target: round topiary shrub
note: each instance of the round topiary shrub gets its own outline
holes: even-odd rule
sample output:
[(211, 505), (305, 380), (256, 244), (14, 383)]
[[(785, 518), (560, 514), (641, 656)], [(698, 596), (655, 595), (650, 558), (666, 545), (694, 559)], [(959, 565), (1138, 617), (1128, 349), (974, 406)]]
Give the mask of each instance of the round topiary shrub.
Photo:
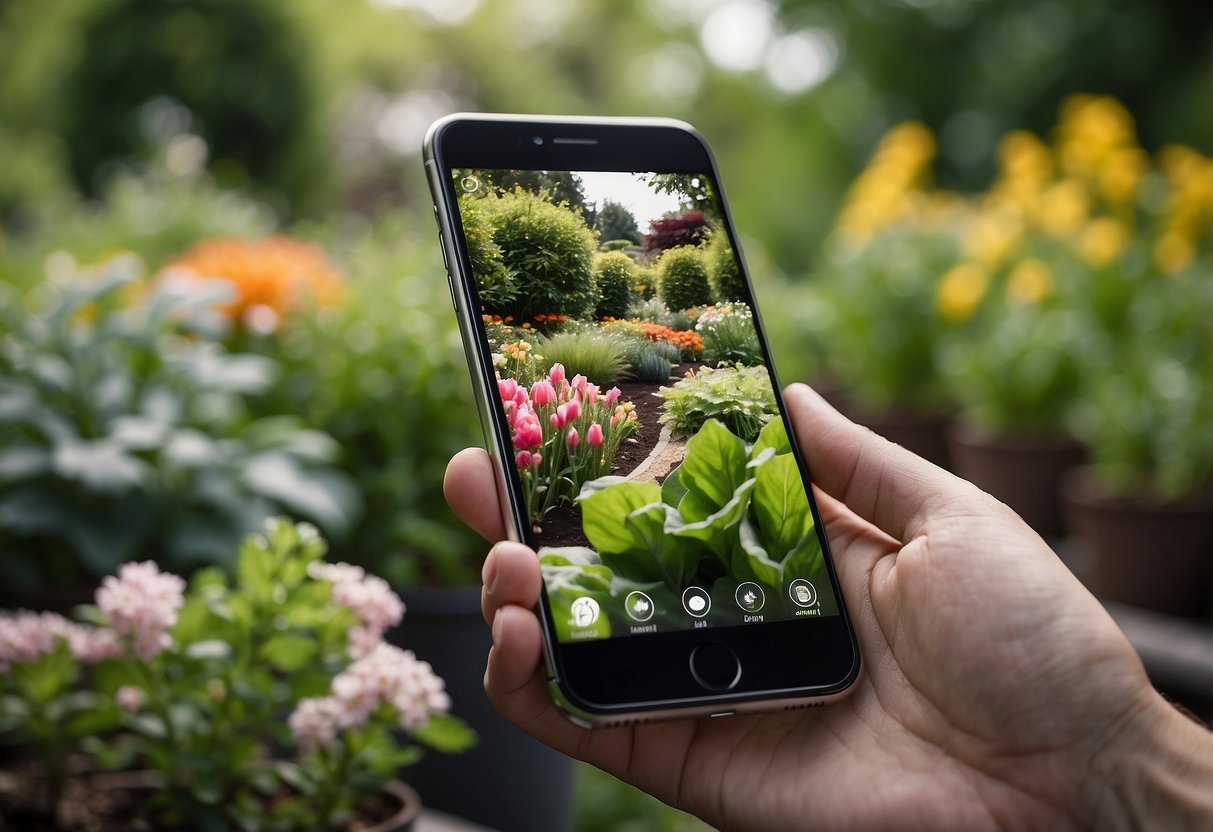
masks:
[(591, 262), (596, 245), (593, 235), (579, 213), (561, 205), (552, 204), (545, 197), (520, 190), (482, 201), (493, 229), (492, 240), (499, 248), (503, 264), (517, 285), (517, 296), (503, 311), (514, 315), (517, 320), (530, 320), (540, 314), (588, 318), (594, 310), (595, 300)]
[(680, 310), (712, 303), (712, 298), (707, 269), (701, 252), (698, 248), (690, 246), (679, 246), (666, 251), (661, 258), (659, 265), (659, 296), (671, 310)]
[(633, 295), (640, 300), (650, 300), (655, 298), (659, 279), (658, 270), (654, 267), (635, 265), (633, 273)]
[(633, 283), (634, 263), (630, 257), (620, 252), (609, 252), (598, 255), (594, 260), (593, 270), (596, 301), (595, 316), (600, 319), (609, 318), (621, 319), (627, 317), (628, 310), (633, 298)]
[(708, 266), (709, 286), (716, 300), (722, 302), (747, 300), (747, 289), (743, 281), (737, 256), (730, 242), (726, 229), (719, 228), (714, 233), (704, 253)]

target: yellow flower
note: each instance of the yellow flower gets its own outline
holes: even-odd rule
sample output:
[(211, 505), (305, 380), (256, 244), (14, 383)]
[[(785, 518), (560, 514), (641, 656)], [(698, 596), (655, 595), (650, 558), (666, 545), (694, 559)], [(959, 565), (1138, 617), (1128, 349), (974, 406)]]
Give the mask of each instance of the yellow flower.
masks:
[(969, 318), (984, 295), (989, 281), (988, 273), (982, 268), (972, 263), (961, 263), (954, 266), (944, 274), (937, 289), (936, 300), (937, 308), (942, 316), (953, 323), (959, 323)]
[(1021, 303), (1034, 304), (1041, 302), (1053, 292), (1054, 280), (1052, 272), (1044, 262), (1036, 258), (1030, 258), (1019, 263), (1010, 273), (1007, 284), (1007, 294), (1010, 299)]
[(1022, 231), (1022, 222), (1017, 211), (1009, 204), (989, 199), (983, 211), (978, 215), (965, 239), (965, 251), (968, 257), (987, 266), (994, 266), (1006, 258), (1019, 239)]
[(185, 270), (200, 278), (223, 278), (231, 282), (237, 290), (237, 299), (221, 307), (222, 312), (240, 322), (249, 308), (264, 306), (281, 314), (311, 303), (322, 307), (338, 302), (344, 289), (343, 279), (319, 245), (301, 242), (282, 235), (275, 235), (255, 241), (232, 238), (213, 238), (197, 243), (171, 262), (165, 271)]
[(1079, 229), (1089, 214), (1090, 201), (1086, 188), (1076, 179), (1065, 179), (1048, 188), (1042, 195), (1036, 211), (1036, 218), (1041, 227), (1058, 236), (1069, 236)]
[(1013, 131), (1002, 138), (998, 147), (998, 155), (1002, 169), (1002, 175), (1007, 178), (1033, 180), (1044, 180), (1052, 176), (1053, 166), (1047, 146), (1035, 135), (1027, 131)]
[(1083, 257), (1091, 265), (1097, 268), (1101, 268), (1110, 264), (1118, 257), (1128, 243), (1131, 235), (1128, 226), (1120, 221), (1105, 217), (1090, 221), (1082, 231), (1079, 240), (1079, 247)]
[(1195, 249), (1190, 239), (1182, 234), (1170, 230), (1162, 236), (1155, 245), (1153, 254), (1154, 264), (1165, 274), (1173, 274), (1183, 269), (1191, 263), (1195, 254)]
[(1149, 166), (1148, 157), (1140, 148), (1133, 147), (1119, 149), (1111, 153), (1100, 167), (1097, 176), (1098, 186), (1102, 195), (1114, 205), (1121, 205), (1130, 201), (1136, 195), (1137, 189)]

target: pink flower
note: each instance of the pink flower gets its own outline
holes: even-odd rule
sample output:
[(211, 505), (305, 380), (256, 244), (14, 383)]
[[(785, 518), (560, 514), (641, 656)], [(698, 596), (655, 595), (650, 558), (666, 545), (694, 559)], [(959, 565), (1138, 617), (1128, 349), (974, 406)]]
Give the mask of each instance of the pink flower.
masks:
[(337, 729), (337, 718), (342, 707), (334, 697), (313, 697), (300, 700), (288, 719), (288, 725), (296, 742), (305, 753), (330, 744), (336, 739)]
[(559, 363), (554, 363), (548, 375), (550, 381), (554, 384), (558, 384), (565, 379), (565, 368), (563, 364)]
[(530, 395), (531, 401), (537, 406), (544, 406), (555, 402), (557, 398), (555, 389), (550, 381), (544, 379), (536, 382), (532, 385)]
[[(360, 728), (366, 724), (381, 703), (390, 705), (395, 712), (400, 725), (404, 730), (413, 730), (426, 724), (432, 714), (448, 711), (450, 704), (443, 680), (435, 674), (428, 663), (417, 660), (412, 652), (381, 643), (370, 653), (356, 661), (334, 678), (331, 686), (333, 707), (331, 713), (334, 728)], [(304, 722), (306, 714), (298, 720)]]
[(96, 603), (116, 633), (130, 639), (137, 655), (146, 662), (173, 644), (168, 632), (177, 623), (178, 613), (184, 602), (183, 594), (186, 583), (178, 576), (161, 572), (153, 561), (131, 562), (120, 567), (117, 577), (107, 576), (96, 593)]
[(532, 456), (529, 451), (523, 450), (518, 453), (515, 458), (516, 464), (518, 468), (523, 469), (530, 468)]
[(144, 701), (144, 693), (140, 688), (129, 685), (126, 685), (119, 688), (115, 694), (115, 701), (118, 706), (127, 712), (134, 713), (141, 709)]
[(573, 377), (571, 384), (573, 388), (580, 394), (584, 394), (588, 380), (584, 375), (578, 374)]
[(541, 445), (543, 441), (542, 431), (540, 424), (534, 416), (528, 412), (525, 416), (520, 416), (516, 421), (514, 426), (513, 445), (518, 451), (524, 451)]
[(308, 568), (308, 574), (314, 579), (332, 582), (332, 601), (354, 612), (362, 625), (351, 628), (347, 638), (347, 650), (351, 656), (356, 658), (367, 654), (377, 646), (386, 630), (401, 623), (405, 610), (404, 604), (399, 597), (382, 578), (368, 574), (360, 567), (344, 563), (328, 564), (313, 561)]
[(621, 390), (617, 387), (613, 387), (604, 396), (606, 406), (609, 407), (613, 406), (615, 402), (621, 395)]
[(586, 437), (586, 441), (593, 447), (598, 447), (602, 445), (604, 440), (603, 430), (600, 424), (595, 421), (588, 429)]
[(563, 414), (559, 408), (557, 412), (552, 414), (549, 421), (553, 427), (558, 430), (566, 423), (563, 417)]
[(533, 453), (531, 458), (531, 462), (534, 467), (538, 467), (542, 462), (543, 456), (539, 453)]
[(512, 401), (518, 390), (519, 385), (516, 380), (512, 378), (498, 380), (499, 395), (503, 401), (508, 402)]
[(579, 418), (581, 405), (578, 398), (575, 397), (565, 404), (567, 421), (573, 421)]
[(571, 427), (568, 433), (566, 440), (570, 448), (575, 448), (579, 444), (580, 438), (576, 428), (575, 427)]
[(587, 386), (586, 400), (589, 406), (595, 406), (598, 401), (600, 390), (598, 386), (593, 384)]

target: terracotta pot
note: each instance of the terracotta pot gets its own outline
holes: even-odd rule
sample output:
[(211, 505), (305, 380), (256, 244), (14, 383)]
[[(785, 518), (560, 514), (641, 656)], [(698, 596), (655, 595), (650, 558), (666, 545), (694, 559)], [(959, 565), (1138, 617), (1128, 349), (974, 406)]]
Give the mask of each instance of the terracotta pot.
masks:
[(951, 462), (956, 473), (1010, 506), (1036, 531), (1044, 537), (1058, 537), (1064, 532), (1060, 493), (1062, 476), (1085, 460), (1085, 451), (1078, 441), (1066, 438), (991, 436), (962, 423), (954, 423), (947, 432)]
[(1086, 545), (1092, 558), (1089, 572), (1084, 578), (1097, 597), (1180, 616), (1201, 616), (1207, 614), (1210, 604), (1210, 586), (1213, 581), (1213, 496), (1207, 495), (1182, 503), (1162, 503), (1112, 495), (1099, 485), (1088, 468), (1077, 468), (1063, 479), (1062, 491), (1067, 524), (1072, 534)]

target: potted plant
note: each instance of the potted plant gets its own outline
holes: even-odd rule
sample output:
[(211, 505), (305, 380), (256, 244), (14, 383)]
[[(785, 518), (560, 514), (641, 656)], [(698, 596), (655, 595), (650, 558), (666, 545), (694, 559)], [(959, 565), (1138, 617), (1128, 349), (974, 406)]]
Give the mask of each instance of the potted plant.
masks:
[[(423, 746), (447, 752), (468, 748), (476, 738), (462, 721), (446, 713), (451, 703), (442, 679), (412, 653), (386, 644), (381, 636), (403, 616), (403, 605), (385, 582), (352, 565), (324, 562), (325, 544), (313, 527), (276, 519), (241, 545), (234, 580), (216, 567), (198, 572), (188, 584), (149, 561), (126, 563), (96, 591), (96, 604), (78, 608), (79, 622), (52, 613), (12, 612), (0, 616), (0, 662), (5, 666), (0, 701), (0, 732), (9, 748), (10, 789), (1, 795), (7, 818), (68, 829), (184, 828), (257, 830), (408, 829), (419, 808), (412, 790), (391, 783), (398, 769), (420, 758)], [(108, 797), (89, 803), (86, 796), (103, 791)]]

